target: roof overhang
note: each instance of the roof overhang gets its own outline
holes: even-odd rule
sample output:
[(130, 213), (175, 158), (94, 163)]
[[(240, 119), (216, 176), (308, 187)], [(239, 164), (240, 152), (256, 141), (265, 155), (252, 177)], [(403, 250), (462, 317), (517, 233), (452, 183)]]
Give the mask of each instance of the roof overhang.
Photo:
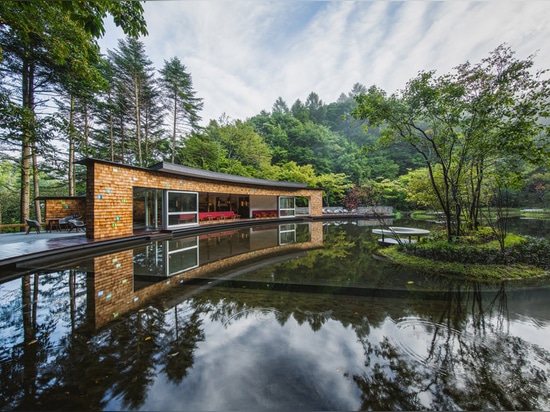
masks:
[(156, 164), (149, 168), (138, 167), (112, 162), (90, 158), (76, 162), (83, 165), (88, 165), (94, 162), (116, 165), (122, 167), (127, 167), (142, 170), (147, 170), (176, 175), (199, 180), (204, 180), (227, 183), (237, 185), (277, 188), (289, 190), (293, 190), (308, 189), (307, 184), (303, 183), (275, 181), (271, 180), (240, 176), (210, 171), (190, 167), (166, 162), (161, 162)]
[(254, 178), (234, 175), (198, 169), (166, 162), (160, 162), (149, 169), (166, 173), (175, 174), (197, 179), (203, 179), (228, 183), (246, 185), (252, 185), (266, 187), (272, 187), (292, 189), (303, 189), (307, 187), (307, 185), (303, 183), (285, 182)]

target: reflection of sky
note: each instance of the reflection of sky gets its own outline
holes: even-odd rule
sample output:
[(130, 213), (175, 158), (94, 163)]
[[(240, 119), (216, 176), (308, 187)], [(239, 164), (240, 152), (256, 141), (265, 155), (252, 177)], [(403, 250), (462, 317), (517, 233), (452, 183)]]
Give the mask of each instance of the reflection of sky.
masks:
[[(493, 362), (492, 368), (503, 368), (500, 372), (505, 379), (513, 378), (517, 371), (500, 362), (515, 357), (513, 336), (520, 337), (527, 352), (520, 354), (522, 362), (540, 370), (546, 370), (548, 356), (530, 349), (532, 344), (548, 349), (548, 343), (543, 342), (549, 327), (538, 325), (533, 319), (525, 317), (508, 323), (507, 333), (497, 327), (501, 323), (498, 316), (486, 316), (483, 331), (475, 328), (468, 320), (462, 330), (453, 329), (442, 323), (435, 323), (424, 317), (411, 315), (396, 320), (387, 315), (377, 328), (370, 324), (368, 335), (360, 337), (353, 328), (343, 326), (341, 322), (328, 318), (315, 332), (308, 322), (299, 323), (293, 315), (281, 325), (276, 319), (277, 312), (272, 309), (252, 309), (215, 320), (203, 314), (203, 328), (205, 340), (199, 343), (194, 353), (195, 363), (181, 383), (172, 382), (157, 368), (158, 375), (147, 392), (141, 410), (241, 410), (245, 409), (326, 410), (358, 410), (361, 406), (361, 393), (353, 379), (355, 377), (367, 385), (380, 378), (389, 382), (401, 379), (410, 386), (398, 389), (416, 393), (416, 405), (430, 409), (438, 405), (460, 405), (460, 399), (441, 394), (446, 385), (436, 377), (440, 370), (458, 392), (467, 396), (472, 393), (472, 382), (477, 385), (485, 382), (485, 375), (474, 371)], [(125, 407), (113, 398), (104, 408), (115, 410)], [(398, 358), (388, 357), (384, 341), (398, 353)], [(389, 386), (384, 396), (392, 397), (396, 395)], [(529, 378), (529, 370), (519, 371), (523, 378)], [(492, 382), (501, 382), (496, 376), (487, 378)], [(400, 367), (394, 363), (397, 358), (404, 362)], [(453, 363), (444, 362), (448, 354)], [(375, 367), (381, 375), (373, 376)], [(406, 376), (417, 377), (410, 382)], [(548, 405), (541, 398), (540, 405)]]
[(537, 345), (550, 352), (550, 324), (546, 323), (542, 325), (534, 319), (526, 317), (510, 322), (509, 330), (510, 334), (518, 337), (527, 342)]
[(226, 326), (221, 323), (205, 324), (206, 340), (200, 344), (195, 354), (195, 363), (187, 378), (179, 385), (167, 381), (165, 375), (160, 375), (154, 384), (142, 409), (169, 410), (214, 410), (271, 409), (310, 409), (355, 410), (360, 406), (358, 390), (351, 377), (364, 362), (363, 347), (358, 342), (354, 331), (334, 321), (327, 321), (318, 332), (314, 332), (308, 324), (299, 325), (293, 317), (283, 326), (273, 320), (274, 314), (258, 316), (251, 315), (237, 320)]

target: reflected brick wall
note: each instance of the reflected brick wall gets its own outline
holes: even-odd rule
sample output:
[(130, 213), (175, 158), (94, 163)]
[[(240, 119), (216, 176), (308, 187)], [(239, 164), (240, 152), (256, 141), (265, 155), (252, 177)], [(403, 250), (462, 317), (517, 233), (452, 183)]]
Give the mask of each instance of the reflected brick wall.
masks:
[(178, 287), (180, 282), (194, 278), (199, 278), (213, 272), (219, 272), (222, 268), (244, 263), (249, 260), (271, 255), (300, 250), (305, 251), (322, 247), (323, 240), (322, 222), (310, 222), (310, 241), (306, 242), (272, 247), (260, 250), (255, 250), (225, 259), (209, 263), (199, 267), (165, 279), (139, 290), (135, 291), (133, 281), (133, 250), (128, 250), (94, 258), (93, 271), (93, 279), (87, 284), (93, 289), (88, 292), (89, 299), (93, 297), (93, 302), (89, 302), (88, 307), (93, 313), (88, 314), (95, 319), (95, 325), (97, 329), (117, 318), (137, 309), (146, 304), (150, 299), (159, 295), (171, 288)]

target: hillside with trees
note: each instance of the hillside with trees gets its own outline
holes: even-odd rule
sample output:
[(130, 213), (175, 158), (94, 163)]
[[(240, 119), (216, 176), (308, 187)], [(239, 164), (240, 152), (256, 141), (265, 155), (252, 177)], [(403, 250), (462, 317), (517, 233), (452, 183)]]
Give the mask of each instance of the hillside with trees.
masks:
[[(325, 189), (325, 205), (354, 208), (360, 205), (391, 205), (399, 210), (424, 209), (443, 210), (449, 222), (465, 220), (475, 226), (481, 208), (506, 196), (507, 205), (514, 207), (549, 207), (550, 183), (548, 140), (549, 89), (545, 71), (534, 71), (534, 59), (517, 60), (510, 49), (503, 45), (478, 64), (465, 63), (447, 75), (424, 71), (391, 97), (376, 87), (356, 83), (350, 91), (342, 93), (336, 101), (325, 103), (315, 91), (291, 103), (279, 97), (269, 111), (263, 110), (251, 118), (232, 120), (224, 116), (201, 123), (202, 100), (193, 86), (192, 75), (184, 64), (186, 56), (168, 56), (162, 67), (154, 67), (139, 36), (147, 32), (139, 1), (101, 1), (92, 9), (75, 2), (0, 2), (0, 13), (0, 223), (20, 222), (25, 217), (41, 218), (36, 196), (83, 194), (85, 181), (79, 159), (90, 157), (144, 167), (167, 161), (207, 170), (268, 179), (301, 182)], [(102, 56), (96, 42), (106, 15), (112, 15), (128, 36)]]

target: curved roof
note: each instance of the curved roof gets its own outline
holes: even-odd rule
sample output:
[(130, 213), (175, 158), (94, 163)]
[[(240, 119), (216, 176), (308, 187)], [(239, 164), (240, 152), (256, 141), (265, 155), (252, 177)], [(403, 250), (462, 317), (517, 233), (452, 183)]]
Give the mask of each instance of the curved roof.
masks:
[(186, 166), (165, 162), (161, 162), (149, 168), (151, 170), (159, 171), (167, 173), (176, 174), (193, 178), (205, 179), (230, 183), (273, 187), (301, 189), (307, 188), (307, 185), (304, 183), (286, 182), (240, 176), (216, 172), (193, 168)]

